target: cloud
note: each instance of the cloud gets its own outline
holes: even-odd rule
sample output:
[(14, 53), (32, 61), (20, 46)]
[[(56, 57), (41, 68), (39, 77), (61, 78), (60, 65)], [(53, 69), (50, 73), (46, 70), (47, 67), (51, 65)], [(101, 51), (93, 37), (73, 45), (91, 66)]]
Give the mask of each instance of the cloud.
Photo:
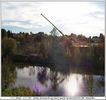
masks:
[(97, 35), (101, 32), (104, 33), (104, 10), (102, 6), (104, 5), (104, 2), (83, 2), (5, 2), (3, 3), (2, 4), (2, 24), (4, 27), (7, 26), (11, 26), (20, 27), (31, 31), (31, 30), (36, 32), (38, 31), (42, 31), (49, 32), (52, 28), (52, 26), (39, 14), (43, 13), (49, 19), (61, 30), (65, 33), (67, 34), (74, 33), (87, 35), (91, 34), (92, 35)]

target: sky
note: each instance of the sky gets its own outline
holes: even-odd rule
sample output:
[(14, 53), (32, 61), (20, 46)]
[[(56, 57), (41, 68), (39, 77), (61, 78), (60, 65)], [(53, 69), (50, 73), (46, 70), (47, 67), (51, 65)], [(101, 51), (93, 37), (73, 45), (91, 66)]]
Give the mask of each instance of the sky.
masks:
[(41, 12), (44, 15), (53, 23), (65, 34), (70, 35), (71, 33), (80, 34), (87, 36), (99, 36), (100, 32), (101, 33), (105, 34), (105, 4), (103, 0), (100, 2), (2, 2), (1, 16), (2, 18), (1, 20), (2, 24), (2, 28), (4, 28), (11, 31), (16, 33), (19, 32), (34, 32), (32, 33), (44, 32), (48, 34), (51, 34), (49, 33), (53, 28), (53, 26), (46, 20), (41, 16)]

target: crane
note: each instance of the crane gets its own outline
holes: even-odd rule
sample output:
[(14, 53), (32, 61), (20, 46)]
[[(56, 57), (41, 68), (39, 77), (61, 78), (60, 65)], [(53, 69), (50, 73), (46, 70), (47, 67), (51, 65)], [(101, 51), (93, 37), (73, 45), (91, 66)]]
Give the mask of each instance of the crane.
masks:
[(66, 35), (62, 34), (64, 33), (58, 29), (51, 21), (42, 14), (41, 14), (51, 25), (52, 23), (52, 26), (60, 32), (62, 36), (63, 36), (68, 39), (69, 39)]
[[(65, 50), (68, 52), (69, 52), (71, 48), (69, 47), (72, 46), (73, 46), (72, 41), (75, 41), (73, 40), (69, 40), (71, 39), (67, 36), (63, 34), (63, 32), (58, 29), (51, 21), (42, 14), (40, 15), (43, 16), (52, 26), (60, 32), (62, 36), (66, 38), (65, 45), (67, 49)], [(57, 43), (56, 42), (56, 44), (57, 44)]]

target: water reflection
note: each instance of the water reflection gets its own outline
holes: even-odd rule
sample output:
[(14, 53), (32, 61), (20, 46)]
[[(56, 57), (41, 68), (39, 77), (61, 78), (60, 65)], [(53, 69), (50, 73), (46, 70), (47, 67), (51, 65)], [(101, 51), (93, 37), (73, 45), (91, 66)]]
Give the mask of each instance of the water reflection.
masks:
[(51, 84), (52, 89), (55, 90), (57, 89), (58, 85), (64, 81), (65, 77), (64, 75), (59, 73), (60, 72), (51, 71), (50, 74), (50, 79), (52, 83)]
[(74, 74), (70, 75), (70, 76), (67, 81), (65, 87), (66, 95), (69, 95), (73, 96), (77, 95), (80, 91), (81, 86), (83, 83), (82, 77), (78, 75)]
[(73, 74), (68, 75), (68, 76), (59, 72), (54, 71), (47, 68), (35, 66), (34, 67), (30, 66), (31, 67), (25, 67), (22, 69), (18, 69), (17, 67), (17, 76), (15, 84), (15, 86), (19, 87), (22, 86), (31, 88), (31, 89), (39, 94), (43, 95), (54, 96), (104, 96), (104, 76), (90, 75)]
[(42, 69), (38, 71), (37, 78), (41, 84), (43, 84), (47, 87), (46, 81), (48, 80), (47, 69), (46, 68), (42, 68)]
[(35, 68), (31, 66), (29, 66), (29, 75), (31, 76), (35, 74)]
[(87, 75), (86, 81), (86, 85), (89, 96), (92, 96), (93, 94), (93, 77), (94, 76), (90, 75), (88, 77)]

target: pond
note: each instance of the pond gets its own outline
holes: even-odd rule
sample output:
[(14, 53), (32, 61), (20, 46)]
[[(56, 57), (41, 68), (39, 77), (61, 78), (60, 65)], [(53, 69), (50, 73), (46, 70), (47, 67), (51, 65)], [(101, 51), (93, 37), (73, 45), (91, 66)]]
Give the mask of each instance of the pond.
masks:
[(16, 71), (16, 79), (14, 87), (27, 87), (41, 95), (46, 96), (103, 96), (105, 95), (104, 80), (104, 76), (98, 75), (93, 75), (79, 74), (73, 73), (67, 74), (63, 74), (59, 72), (53, 71), (48, 68), (41, 67), (37, 66), (28, 66), (30, 67), (18, 68), (17, 66)]

